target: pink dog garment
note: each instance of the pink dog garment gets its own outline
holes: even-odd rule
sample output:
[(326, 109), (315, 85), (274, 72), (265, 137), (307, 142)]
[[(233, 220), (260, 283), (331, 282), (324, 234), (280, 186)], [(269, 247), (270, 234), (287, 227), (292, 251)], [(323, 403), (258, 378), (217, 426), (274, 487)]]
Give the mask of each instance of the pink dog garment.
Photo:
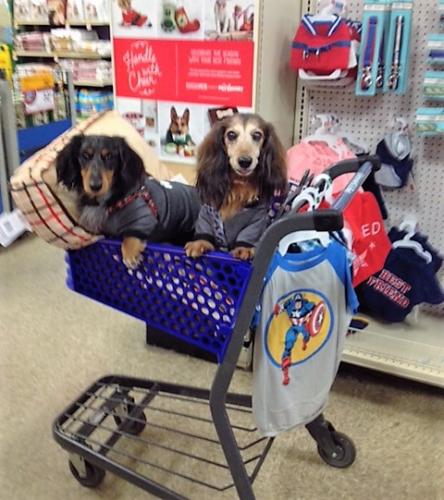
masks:
[[(334, 164), (342, 160), (354, 158), (356, 157), (345, 144), (343, 140), (338, 138), (334, 148), (330, 147), (326, 142), (318, 141), (302, 142), (290, 148), (287, 152), (287, 164), (289, 180), (297, 183), (302, 177), (305, 171), (309, 169), (315, 176), (323, 172)], [(341, 193), (353, 176), (355, 174), (345, 174), (334, 180), (333, 185), (333, 194)]]

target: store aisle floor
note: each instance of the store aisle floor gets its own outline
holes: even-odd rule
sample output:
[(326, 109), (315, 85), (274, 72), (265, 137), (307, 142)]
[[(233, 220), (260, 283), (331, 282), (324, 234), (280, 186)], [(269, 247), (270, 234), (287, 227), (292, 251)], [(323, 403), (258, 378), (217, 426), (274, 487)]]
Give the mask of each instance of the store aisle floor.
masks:
[[(64, 285), (64, 253), (32, 237), (27, 237), (10, 248), (0, 251), (0, 498), (11, 500), (143, 499), (151, 496), (109, 473), (98, 490), (85, 490), (73, 479), (67, 467), (67, 455), (52, 439), (51, 427), (54, 417), (92, 381), (108, 373), (126, 374), (206, 387), (213, 376), (214, 365), (185, 356), (144, 345), (144, 324), (69, 291)], [(349, 470), (336, 470), (324, 465), (318, 456), (313, 442), (303, 428), (277, 438), (255, 484), (257, 499), (295, 499), (318, 500), (341, 499), (444, 500), (444, 394), (440, 390), (344, 366), (335, 384), (326, 414), (338, 428), (353, 438), (358, 450), (358, 459)], [(233, 391), (246, 392), (250, 391), (250, 374), (239, 371), (233, 383)], [(217, 498), (213, 493), (198, 491), (192, 484), (185, 493), (192, 498)], [(235, 498), (233, 490), (219, 498)]]

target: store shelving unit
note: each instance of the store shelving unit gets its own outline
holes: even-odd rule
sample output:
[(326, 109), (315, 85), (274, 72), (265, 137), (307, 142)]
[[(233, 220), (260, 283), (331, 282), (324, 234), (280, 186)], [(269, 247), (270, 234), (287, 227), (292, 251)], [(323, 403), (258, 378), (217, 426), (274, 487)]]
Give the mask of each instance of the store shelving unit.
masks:
[[(27, 31), (31, 30), (48, 32), (52, 28), (85, 28), (89, 31), (96, 30), (99, 34), (99, 38), (104, 39), (110, 39), (110, 33), (111, 29), (110, 19), (106, 21), (98, 21), (86, 19), (82, 21), (67, 19), (64, 25), (56, 26), (45, 20), (32, 20), (22, 19), (14, 20), (14, 27), (16, 31)], [(50, 51), (39, 50), (35, 51), (29, 50), (13, 50), (13, 59), (17, 62), (30, 62), (33, 60), (46, 60), (49, 62), (53, 61), (58, 64), (61, 59), (81, 59), (95, 61), (112, 59), (111, 53), (105, 55), (97, 52), (67, 51), (60, 51), (56, 50)], [(110, 80), (76, 80), (72, 82), (73, 86), (77, 88), (96, 89), (112, 89), (114, 81)]]
[[(341, 119), (341, 128), (375, 148), (395, 115), (402, 116), (413, 125), (416, 108), (422, 105), (422, 83), (427, 64), (426, 34), (437, 30), (438, 16), (431, 13), (437, 12), (437, 2), (433, 0), (416, 0), (414, 4), (414, 22), (410, 55), (411, 63), (408, 92), (401, 96), (386, 94), (370, 98), (359, 98), (354, 95), (354, 87), (343, 89), (316, 90), (297, 85), (296, 110), (294, 128), (295, 142), (312, 131), (315, 114), (330, 112)], [(384, 324), (371, 319), (368, 328), (347, 337), (344, 361), (383, 372), (444, 388), (444, 307), (434, 307), (434, 316), (424, 311), (419, 315), (417, 324)], [(442, 202), (442, 188), (444, 181), (442, 166), (442, 141), (433, 137), (425, 141), (412, 133), (416, 161), (415, 168), (415, 191), (407, 190), (384, 193), (390, 216), (389, 227), (399, 222), (406, 214), (415, 213), (420, 224), (420, 230), (429, 235), (432, 244), (439, 250), (444, 251), (444, 234), (442, 224), (444, 217), (444, 206)], [(349, 18), (361, 19), (364, 0), (349, 2)], [(304, 0), (301, 4), (301, 15), (316, 10), (316, 0)], [(444, 282), (444, 273), (440, 280)]]
[(349, 363), (444, 388), (444, 331), (442, 318), (423, 314), (418, 319), (416, 324), (399, 323), (387, 325), (370, 318), (368, 327), (361, 331), (357, 331), (347, 337), (343, 360)]

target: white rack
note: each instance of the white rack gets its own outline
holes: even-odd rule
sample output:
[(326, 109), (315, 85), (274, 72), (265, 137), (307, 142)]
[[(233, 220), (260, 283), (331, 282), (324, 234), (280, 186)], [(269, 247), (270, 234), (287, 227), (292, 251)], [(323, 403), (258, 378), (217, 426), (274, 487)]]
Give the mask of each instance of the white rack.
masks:
[[(314, 127), (314, 115), (322, 113), (333, 113), (340, 118), (342, 128), (370, 145), (373, 153), (395, 114), (405, 117), (413, 128), (416, 108), (425, 105), (422, 90), (422, 82), (425, 70), (430, 69), (427, 61), (426, 34), (439, 31), (438, 0), (415, 0), (414, 5), (410, 60), (409, 91), (403, 96), (384, 94), (373, 97), (355, 97), (353, 88), (323, 90), (307, 89), (298, 83), (294, 134), (296, 142), (302, 137), (310, 133)], [(404, 324), (383, 325), (372, 320), (368, 328), (347, 338), (344, 360), (351, 363), (427, 383), (444, 387), (444, 306), (427, 306), (436, 316), (420, 315), (419, 323), (415, 327)], [(407, 189), (383, 193), (391, 216), (390, 225), (396, 224), (405, 214), (416, 213), (422, 231), (427, 235), (435, 248), (444, 251), (444, 205), (442, 198), (444, 183), (444, 137), (424, 138), (417, 136), (412, 132), (415, 155), (415, 191)], [(363, 0), (349, 0), (349, 17), (362, 20)], [(301, 4), (301, 14), (315, 10), (316, 0), (304, 0)], [(444, 283), (444, 269), (439, 276)]]

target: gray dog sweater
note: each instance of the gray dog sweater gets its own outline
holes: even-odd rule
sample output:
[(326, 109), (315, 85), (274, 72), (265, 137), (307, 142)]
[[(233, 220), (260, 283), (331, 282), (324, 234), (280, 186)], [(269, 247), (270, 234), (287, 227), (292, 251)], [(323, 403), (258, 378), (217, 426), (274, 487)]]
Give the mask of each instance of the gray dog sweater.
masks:
[(269, 224), (270, 220), (268, 216), (269, 205), (261, 203), (251, 203), (243, 208), (236, 214), (232, 217), (226, 220), (222, 221), (218, 210), (208, 205), (203, 205), (200, 211), (198, 219), (196, 223), (196, 233), (194, 239), (203, 239), (209, 241), (221, 250), (231, 250), (237, 247), (254, 247), (259, 241)]
[(159, 242), (182, 243), (191, 239), (200, 208), (199, 198), (195, 188), (177, 182), (160, 182), (152, 178), (147, 178), (139, 189), (131, 192), (121, 200), (109, 208), (108, 213), (102, 232), (107, 236), (118, 237), (132, 236), (153, 242)]

